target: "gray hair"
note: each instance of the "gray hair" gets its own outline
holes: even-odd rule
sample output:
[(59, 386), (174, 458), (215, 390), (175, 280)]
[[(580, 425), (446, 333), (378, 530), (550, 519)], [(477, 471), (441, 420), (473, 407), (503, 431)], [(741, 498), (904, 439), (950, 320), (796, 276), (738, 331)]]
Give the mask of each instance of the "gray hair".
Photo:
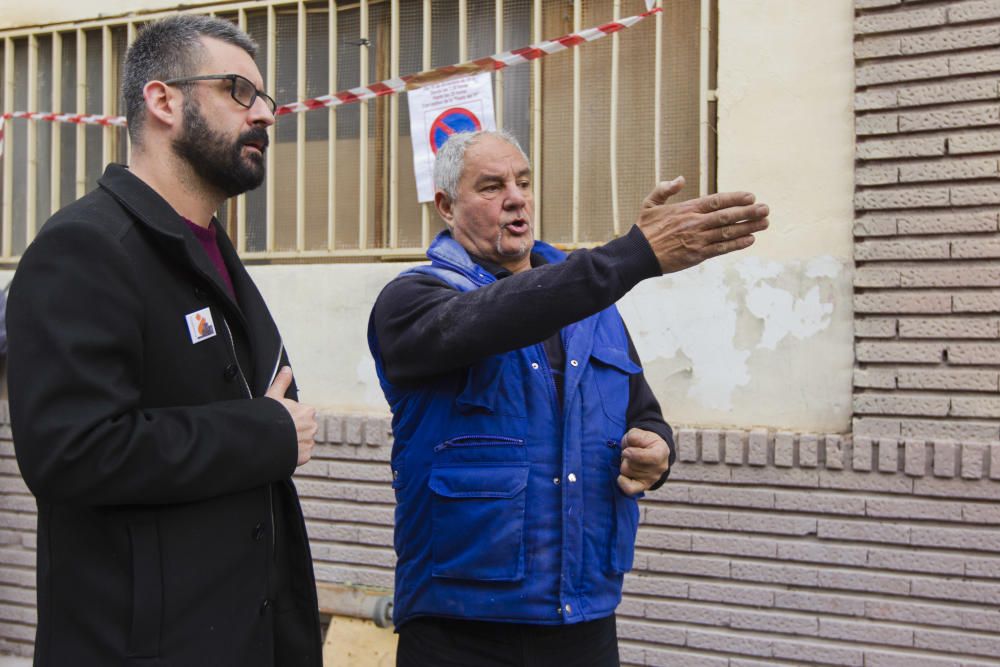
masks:
[(121, 91), (125, 106), (129, 135), (133, 143), (140, 143), (141, 130), (145, 118), (143, 89), (146, 83), (153, 80), (162, 81), (194, 74), (204, 55), (203, 37), (211, 37), (241, 48), (252, 57), (256, 55), (257, 45), (251, 37), (230, 21), (214, 17), (194, 14), (178, 14), (150, 23), (144, 27), (128, 50), (124, 62)]
[(462, 132), (454, 134), (445, 142), (437, 152), (434, 167), (434, 179), (435, 187), (445, 193), (453, 202), (456, 198), (458, 193), (458, 184), (465, 166), (464, 159), (467, 148), (484, 136), (490, 136), (504, 141), (517, 149), (528, 163), (530, 168), (530, 161), (515, 136), (506, 130), (481, 130), (474, 132)]

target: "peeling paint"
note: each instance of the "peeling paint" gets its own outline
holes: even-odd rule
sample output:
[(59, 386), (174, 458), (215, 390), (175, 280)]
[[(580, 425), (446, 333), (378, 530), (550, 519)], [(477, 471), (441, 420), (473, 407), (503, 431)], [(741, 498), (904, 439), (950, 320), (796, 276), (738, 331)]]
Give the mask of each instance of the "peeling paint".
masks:
[[(830, 363), (830, 370), (789, 373), (776, 366), (775, 353), (796, 360), (804, 351), (830, 344), (826, 339), (841, 333), (829, 331), (834, 323), (847, 324), (850, 312), (836, 312), (836, 302), (848, 279), (844, 262), (828, 255), (801, 261), (782, 262), (749, 257), (732, 262), (714, 261), (637, 286), (619, 305), (647, 371), (647, 378), (656, 393), (685, 412), (714, 416), (715, 422), (759, 423), (765, 413), (807, 409), (823, 410), (824, 382), (835, 383), (840, 362), (816, 358), (815, 364)], [(774, 387), (766, 406), (759, 401), (746, 402), (745, 394), (755, 395), (762, 386)], [(849, 364), (850, 350), (844, 347), (844, 363)], [(682, 391), (687, 401), (678, 401), (677, 392)]]
[[(764, 321), (764, 329), (757, 347), (774, 350), (785, 337), (791, 335), (801, 340), (812, 336), (829, 326), (833, 310), (832, 295), (825, 303), (818, 285), (811, 286), (803, 297), (797, 297), (793, 290), (775, 284), (785, 271), (781, 264), (774, 262), (764, 263), (756, 258), (750, 258), (737, 264), (735, 268), (747, 286), (746, 306), (750, 313)], [(841, 270), (833, 258), (817, 258), (809, 262), (803, 271), (792, 271), (814, 279), (822, 278), (835, 279)]]
[(646, 282), (635, 289), (620, 305), (641, 358), (647, 362), (659, 359), (668, 359), (682, 352), (689, 361), (691, 369), (689, 395), (705, 406), (726, 410), (731, 409), (733, 389), (750, 381), (747, 364), (750, 353), (733, 347), (737, 323), (737, 303), (727, 297), (729, 291), (725, 278), (725, 266), (721, 263), (708, 263), (663, 279)]

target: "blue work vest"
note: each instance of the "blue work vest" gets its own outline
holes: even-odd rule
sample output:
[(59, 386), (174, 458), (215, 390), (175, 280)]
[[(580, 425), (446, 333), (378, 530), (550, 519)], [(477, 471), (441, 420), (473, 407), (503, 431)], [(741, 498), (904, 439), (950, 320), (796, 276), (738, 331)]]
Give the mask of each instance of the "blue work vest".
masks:
[[(392, 483), (396, 496), (394, 543), (396, 554), (394, 621), (397, 627), (413, 617), (428, 615), (481, 620), (543, 624), (570, 624), (608, 616), (620, 602), (623, 574), (631, 568), (639, 514), (636, 498), (626, 496), (617, 485), (629, 395), (629, 375), (642, 370), (630, 359), (625, 327), (614, 305), (560, 331), (566, 355), (563, 404), (559, 406), (552, 374), (542, 343), (483, 359), (468, 369), (428, 380), (418, 386), (398, 387), (387, 380), (374, 329), (369, 325), (369, 341), (380, 382), (393, 413)], [(427, 254), (433, 263), (406, 271), (433, 275), (460, 291), (470, 291), (497, 281), (445, 232), (438, 235)], [(538, 241), (533, 248), (551, 263), (564, 260), (563, 252)]]

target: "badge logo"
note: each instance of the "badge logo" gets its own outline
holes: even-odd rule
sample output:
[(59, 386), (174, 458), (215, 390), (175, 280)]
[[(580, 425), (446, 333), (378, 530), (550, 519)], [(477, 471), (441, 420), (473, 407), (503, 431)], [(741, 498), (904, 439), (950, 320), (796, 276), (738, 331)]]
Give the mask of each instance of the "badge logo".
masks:
[(187, 314), (185, 318), (188, 329), (193, 345), (216, 336), (216, 331), (211, 313), (210, 308), (206, 307), (201, 310)]

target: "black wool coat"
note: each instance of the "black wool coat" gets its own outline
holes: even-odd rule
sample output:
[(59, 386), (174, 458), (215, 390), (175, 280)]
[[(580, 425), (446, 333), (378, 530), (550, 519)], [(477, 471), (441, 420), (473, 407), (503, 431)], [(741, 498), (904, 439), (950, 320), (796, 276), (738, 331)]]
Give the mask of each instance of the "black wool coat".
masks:
[[(288, 363), (279, 333), (259, 292), (216, 222), (219, 246), (235, 286), (235, 303), (196, 238), (166, 201), (123, 166), (110, 165), (95, 190), (53, 216), (24, 253), (12, 283), (8, 308), (10, 410), (18, 465), (38, 505), (36, 666), (321, 667), (321, 636), (311, 558), (301, 509), (291, 477), (297, 463), (297, 440), (294, 424), (284, 407), (264, 395), (279, 367)], [(195, 340), (185, 317), (208, 307), (215, 335)]]

